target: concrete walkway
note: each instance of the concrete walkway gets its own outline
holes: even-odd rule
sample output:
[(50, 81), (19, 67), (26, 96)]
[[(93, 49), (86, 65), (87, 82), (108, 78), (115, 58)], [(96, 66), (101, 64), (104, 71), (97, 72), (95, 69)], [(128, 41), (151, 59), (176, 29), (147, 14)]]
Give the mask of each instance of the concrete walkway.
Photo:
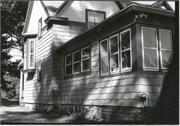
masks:
[(76, 122), (74, 117), (65, 115), (61, 116), (57, 114), (58, 115), (52, 114), (48, 115), (29, 110), (29, 109), (22, 107), (20, 107), (18, 102), (1, 102), (0, 113), (0, 118), (1, 124), (46, 124), (61, 123), (59, 124), (66, 123), (70, 123), (74, 124), (79, 122)]

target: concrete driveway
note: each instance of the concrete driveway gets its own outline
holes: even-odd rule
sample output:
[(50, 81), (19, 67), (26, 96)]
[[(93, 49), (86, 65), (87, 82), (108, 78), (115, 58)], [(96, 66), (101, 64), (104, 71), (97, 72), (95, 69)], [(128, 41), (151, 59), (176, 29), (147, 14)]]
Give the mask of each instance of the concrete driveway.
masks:
[[(0, 112), (0, 116), (1, 124), (46, 124), (51, 123), (49, 124), (57, 123), (61, 123), (59, 124), (66, 123), (70, 123), (74, 124), (75, 122), (77, 125), (78, 121), (76, 117), (76, 120), (75, 117), (65, 115), (61, 115), (61, 116), (57, 114), (49, 114), (49, 115), (36, 112), (23, 107), (20, 107), (18, 102), (14, 102), (10, 101), (12, 102), (1, 102)], [(81, 123), (80, 121), (79, 123)]]

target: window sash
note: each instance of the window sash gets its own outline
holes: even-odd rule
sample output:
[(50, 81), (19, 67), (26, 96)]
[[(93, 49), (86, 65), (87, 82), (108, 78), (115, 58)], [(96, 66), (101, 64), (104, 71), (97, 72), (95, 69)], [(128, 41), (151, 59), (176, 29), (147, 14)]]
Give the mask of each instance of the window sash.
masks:
[[(110, 37), (109, 38), (109, 46), (110, 52), (109, 50), (110, 54), (110, 73), (112, 74), (119, 73), (120, 72), (119, 59), (119, 38), (118, 34), (116, 34)], [(111, 47), (112, 44), (111, 39), (113, 38), (116, 37), (117, 39), (117, 51), (112, 53), (112, 45)], [(117, 64), (115, 64), (114, 69), (112, 64), (113, 62), (112, 56), (114, 56), (117, 55)]]
[(29, 60), (28, 64), (29, 68), (34, 68), (35, 66), (35, 41), (31, 39), (30, 38), (28, 42), (29, 48)]
[[(80, 69), (79, 72), (75, 72), (75, 65), (79, 63), (80, 64), (80, 61), (81, 58), (79, 58), (79, 60), (78, 61), (74, 61), (75, 58), (74, 57), (75, 54), (81, 52), (79, 50), (75, 52), (72, 54), (73, 63), (72, 61), (72, 73), (75, 74), (80, 73), (81, 69), (80, 68), (78, 69)], [(79, 64), (79, 67), (81, 67), (80, 66)], [(80, 56), (80, 54), (78, 55)]]
[[(141, 29), (142, 43), (142, 48), (143, 46), (142, 50), (143, 64), (143, 70), (155, 71), (159, 70), (159, 59), (158, 46), (157, 33), (157, 29), (155, 28), (146, 27), (142, 27)], [(148, 29), (155, 30), (155, 39), (156, 43), (155, 41), (156, 47), (145, 47), (144, 44), (144, 40), (143, 29), (147, 29), (146, 28)], [(156, 58), (157, 62), (155, 63), (157, 63), (157, 67), (146, 67), (145, 64), (145, 50), (144, 52), (145, 49), (154, 50), (156, 50), (156, 54), (157, 60)]]
[[(100, 61), (101, 68), (100, 71), (102, 72), (100, 72), (102, 76), (105, 75), (109, 75), (109, 50), (108, 43), (108, 39), (106, 39), (101, 41), (100, 42), (100, 59), (101, 63)], [(102, 46), (101, 46), (103, 42), (106, 42), (107, 44), (107, 52), (104, 56), (102, 53)], [(104, 58), (108, 58), (105, 60), (108, 62), (104, 62), (106, 69), (107, 67), (107, 72), (103, 73), (102, 71), (104, 70), (103, 67), (104, 65), (102, 63)]]
[[(120, 50), (121, 54), (120, 52), (121, 57), (120, 55), (121, 59), (121, 66), (120, 64), (121, 68), (121, 72), (124, 73), (122, 72), (127, 72), (132, 70), (132, 56), (131, 41), (131, 29), (127, 29), (127, 30), (120, 32)], [(124, 32), (129, 32), (129, 47), (125, 49), (122, 49), (122, 41), (123, 37), (122, 39), (122, 34), (126, 33)], [(123, 53), (130, 51), (130, 55), (129, 53), (130, 57), (129, 61), (130, 59), (130, 65), (129, 63), (130, 67), (126, 68), (123, 68)]]
[[(91, 62), (90, 59), (90, 55), (91, 57), (90, 53), (91, 51), (90, 50), (90, 46), (88, 46), (82, 49), (81, 50), (81, 72), (91, 71), (90, 70), (90, 66), (91, 67), (89, 62), (89, 68), (89, 69), (85, 70), (83, 68), (84, 63), (83, 65), (84, 62), (89, 60), (90, 63)], [(88, 49), (89, 47), (89, 56), (87, 58), (83, 59), (83, 50)]]
[[(171, 54), (169, 58), (172, 58), (169, 60), (172, 60), (173, 56), (172, 43), (172, 34), (171, 30), (159, 29), (159, 41), (160, 45), (159, 43), (160, 47), (160, 57), (161, 69), (168, 69), (168, 67), (164, 67), (163, 64), (163, 53), (161, 52), (166, 51), (171, 51)], [(169, 37), (170, 40), (169, 45), (170, 47), (169, 48), (167, 47), (168, 48), (162, 47), (162, 37), (161, 39), (162, 35), (161, 31), (162, 33), (162, 31), (167, 32), (169, 32), (170, 37), (169, 35), (170, 39)]]
[(72, 59), (71, 57), (71, 61), (68, 65), (67, 62), (67, 57), (72, 55), (71, 54), (67, 55), (65, 57), (65, 76), (71, 75), (72, 73), (72, 69), (70, 74), (67, 74), (67, 67), (71, 66)]

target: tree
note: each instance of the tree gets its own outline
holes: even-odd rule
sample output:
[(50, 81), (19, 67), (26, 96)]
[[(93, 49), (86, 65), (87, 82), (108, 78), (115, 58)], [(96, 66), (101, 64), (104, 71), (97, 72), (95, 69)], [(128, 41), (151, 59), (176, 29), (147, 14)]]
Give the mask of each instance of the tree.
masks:
[(28, 2), (30, 1), (0, 1), (1, 5), (1, 89), (8, 91), (14, 89), (15, 89), (15, 87), (9, 85), (14, 85), (14, 82), (17, 82), (17, 79), (15, 78), (19, 78), (20, 74), (18, 69), (17, 66), (19, 64), (20, 60), (13, 62), (10, 60), (12, 56), (9, 53), (12, 48), (20, 49), (22, 52), (23, 48), (20, 41), (20, 37), (21, 37), (24, 24), (28, 6)]

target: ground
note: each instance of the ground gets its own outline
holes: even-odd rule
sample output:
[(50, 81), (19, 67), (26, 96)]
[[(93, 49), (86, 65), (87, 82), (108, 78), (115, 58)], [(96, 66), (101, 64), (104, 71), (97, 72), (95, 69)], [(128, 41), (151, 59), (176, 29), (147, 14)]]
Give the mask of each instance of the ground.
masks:
[(0, 114), (1, 125), (2, 124), (48, 124), (48, 123), (52, 124), (56, 123), (56, 124), (60, 123), (61, 125), (62, 123), (69, 124), (77, 124), (88, 123), (88, 121), (78, 117), (65, 115), (51, 114), (47, 114), (41, 113), (27, 109), (28, 108), (21, 107), (19, 106), (19, 102), (17, 101), (1, 101)]

